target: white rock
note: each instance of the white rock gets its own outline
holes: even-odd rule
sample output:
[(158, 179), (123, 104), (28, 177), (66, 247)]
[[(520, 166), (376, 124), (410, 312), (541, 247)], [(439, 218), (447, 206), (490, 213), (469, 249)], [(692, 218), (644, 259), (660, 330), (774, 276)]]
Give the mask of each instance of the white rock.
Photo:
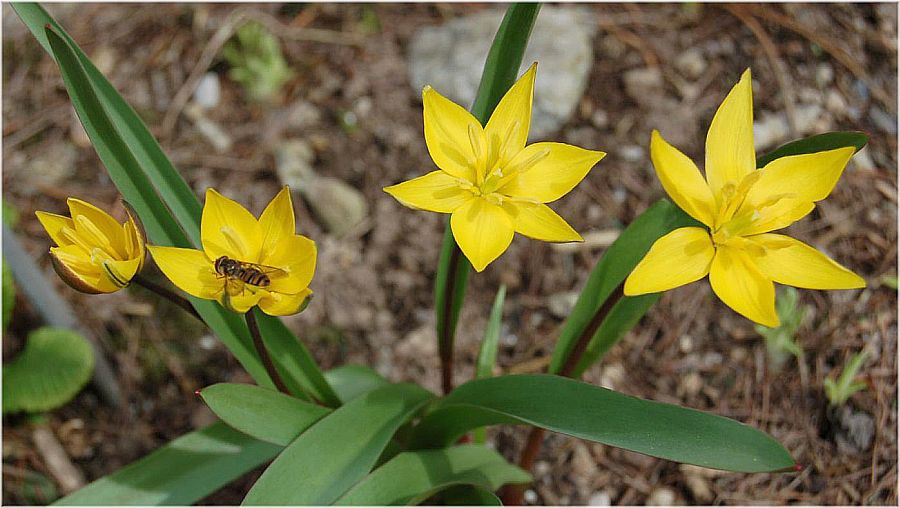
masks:
[(600, 491), (592, 494), (589, 500), (588, 504), (591, 506), (612, 506), (612, 501), (609, 495), (606, 491)]
[(567, 292), (562, 292), (553, 294), (548, 297), (548, 308), (551, 314), (556, 317), (562, 319), (568, 317), (574, 307), (579, 295), (578, 291), (571, 291)]
[[(534, 106), (529, 139), (534, 140), (546, 137), (560, 128), (572, 115), (585, 89), (590, 68), (593, 61), (592, 39), (597, 29), (595, 14), (585, 8), (568, 6), (562, 7), (544, 6), (535, 24), (519, 73), (520, 76), (533, 62), (539, 62), (535, 87)], [(417, 91), (428, 85), (468, 109), (474, 100), (490, 45), (503, 17), (503, 9), (498, 8), (451, 20), (444, 25), (421, 28), (412, 38), (409, 48), (409, 68), (411, 84)]]
[(651, 491), (646, 502), (646, 505), (653, 506), (674, 506), (676, 499), (676, 495), (673, 490), (665, 487), (659, 487)]
[(658, 67), (647, 67), (643, 68), (633, 69), (626, 72), (623, 77), (626, 93), (638, 103), (648, 105), (655, 104), (663, 95), (663, 89), (664, 83), (661, 71)]
[(198, 83), (193, 95), (193, 101), (202, 108), (207, 109), (211, 109), (218, 105), (220, 100), (220, 83), (218, 75), (213, 72), (208, 72), (202, 76)]
[(696, 79), (703, 75), (707, 67), (707, 63), (703, 56), (702, 51), (698, 48), (690, 48), (676, 58), (675, 63), (676, 68), (685, 76), (692, 79)]

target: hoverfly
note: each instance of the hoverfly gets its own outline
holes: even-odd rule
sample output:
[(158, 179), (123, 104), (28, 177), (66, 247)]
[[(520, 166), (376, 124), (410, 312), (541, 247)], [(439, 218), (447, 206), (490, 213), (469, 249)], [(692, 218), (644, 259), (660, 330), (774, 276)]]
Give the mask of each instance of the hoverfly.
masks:
[(287, 273), (283, 270), (277, 268), (259, 264), (239, 261), (225, 256), (220, 256), (214, 263), (215, 270), (219, 277), (225, 278), (225, 285), (226, 293), (236, 294), (237, 290), (232, 293), (227, 291), (229, 282), (238, 282), (242, 283), (241, 290), (242, 294), (245, 284), (262, 288), (268, 287), (271, 283), (270, 275), (282, 275)]

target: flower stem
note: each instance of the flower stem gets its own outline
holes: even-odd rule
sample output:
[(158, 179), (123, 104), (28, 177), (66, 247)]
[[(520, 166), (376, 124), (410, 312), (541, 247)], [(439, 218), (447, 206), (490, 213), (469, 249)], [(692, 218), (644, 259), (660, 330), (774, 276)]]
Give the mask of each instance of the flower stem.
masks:
[[(624, 281), (616, 287), (597, 311), (579, 336), (575, 345), (567, 357), (566, 361), (558, 374), (562, 376), (570, 377), (580, 361), (589, 343), (612, 309), (624, 296)], [(528, 436), (519, 461), (519, 467), (530, 472), (539, 453), (545, 431), (543, 428), (533, 427)], [(522, 505), (526, 485), (507, 485), (502, 494), (503, 504), (507, 506), (516, 505)]]
[(460, 248), (451, 237), (451, 244), (448, 271), (442, 297), (442, 312), (443, 318), (439, 327), (439, 354), (441, 366), (442, 392), (446, 395), (453, 389), (454, 347), (455, 323), (454, 304), (456, 300), (456, 292), (465, 290), (465, 285), (457, 286), (457, 280), (460, 276), (460, 270), (466, 270), (467, 268), (462, 261), (464, 260)]
[(288, 395), (293, 396), (277, 371), (267, 350), (264, 344), (255, 315), (254, 310), (250, 309), (245, 315), (246, 322), (252, 337), (255, 348), (269, 376), (279, 391)]
[(190, 302), (190, 301), (171, 290), (163, 286), (159, 285), (138, 273), (133, 276), (131, 281), (155, 293), (161, 297), (168, 300), (190, 314), (203, 323), (202, 319)]

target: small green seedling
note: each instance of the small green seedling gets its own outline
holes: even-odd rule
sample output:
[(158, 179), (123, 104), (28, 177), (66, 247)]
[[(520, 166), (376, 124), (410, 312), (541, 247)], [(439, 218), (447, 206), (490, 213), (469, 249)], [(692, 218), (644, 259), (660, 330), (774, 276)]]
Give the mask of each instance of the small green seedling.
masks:
[(796, 340), (795, 336), (806, 315), (806, 309), (799, 305), (799, 293), (794, 287), (783, 287), (778, 298), (776, 300), (776, 310), (781, 323), (777, 328), (771, 328), (758, 324), (754, 326), (758, 333), (765, 338), (768, 355), (772, 366), (775, 371), (780, 370), (790, 354), (799, 359), (803, 356), (803, 350)]
[(285, 83), (293, 77), (293, 72), (288, 66), (283, 56), (278, 39), (260, 23), (250, 22), (240, 27), (235, 35), (223, 49), (223, 56), (230, 65), (229, 77), (243, 86), (251, 101), (268, 102), (276, 98)]
[(829, 406), (838, 406), (842, 405), (855, 393), (865, 389), (868, 385), (864, 382), (854, 381), (867, 356), (867, 352), (864, 350), (853, 355), (844, 368), (843, 371), (836, 381), (830, 378), (825, 379), (824, 384), (825, 393), (829, 401)]

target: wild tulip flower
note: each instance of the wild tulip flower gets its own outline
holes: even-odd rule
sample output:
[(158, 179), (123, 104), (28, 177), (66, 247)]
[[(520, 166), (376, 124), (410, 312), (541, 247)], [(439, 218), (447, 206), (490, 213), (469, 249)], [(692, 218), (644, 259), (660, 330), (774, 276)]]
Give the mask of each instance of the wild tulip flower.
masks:
[(204, 250), (148, 245), (154, 259), (161, 270), (174, 284), (187, 293), (198, 298), (213, 300), (238, 313), (244, 313), (256, 305), (268, 315), (290, 315), (302, 310), (312, 294), (308, 286), (314, 274), (317, 254), (315, 243), (307, 237), (295, 234), (295, 218), (289, 189), (286, 185), (267, 206), (258, 220), (251, 213), (236, 202), (223, 196), (213, 189), (207, 191), (201, 219), (201, 243)]
[(143, 266), (146, 254), (144, 236), (139, 226), (129, 210), (127, 222), (121, 224), (104, 211), (89, 203), (70, 197), (67, 201), (71, 217), (40, 211), (35, 212), (37, 217), (48, 234), (57, 246), (49, 248), (53, 266), (61, 278), (74, 289), (88, 294), (112, 293), (126, 287)]
[(477, 271), (481, 271), (508, 248), (516, 232), (535, 239), (551, 242), (583, 241), (582, 237), (546, 204), (559, 199), (575, 187), (606, 153), (560, 143), (542, 142), (526, 145), (530, 124), (536, 67), (535, 63), (502, 98), (485, 127), (470, 113), (427, 85), (423, 91), (425, 141), (430, 155), (439, 170), (384, 189), (401, 203), (411, 208), (451, 214), (450, 224), (456, 242)]
[(848, 289), (865, 287), (865, 280), (807, 245), (791, 237), (771, 232), (788, 226), (811, 212), (816, 203), (829, 195), (854, 152), (852, 147), (778, 158), (760, 169), (756, 168), (753, 135), (751, 75), (749, 68), (723, 101), (713, 119), (706, 138), (706, 176), (705, 180), (694, 163), (654, 131), (651, 137), (651, 159), (663, 187), (676, 204), (707, 227), (688, 227), (677, 229), (657, 240), (625, 282), (624, 292), (627, 296), (665, 291), (709, 276), (711, 287), (723, 302), (742, 315), (762, 325), (774, 327), (780, 323), (775, 310), (774, 282), (809, 289)]

